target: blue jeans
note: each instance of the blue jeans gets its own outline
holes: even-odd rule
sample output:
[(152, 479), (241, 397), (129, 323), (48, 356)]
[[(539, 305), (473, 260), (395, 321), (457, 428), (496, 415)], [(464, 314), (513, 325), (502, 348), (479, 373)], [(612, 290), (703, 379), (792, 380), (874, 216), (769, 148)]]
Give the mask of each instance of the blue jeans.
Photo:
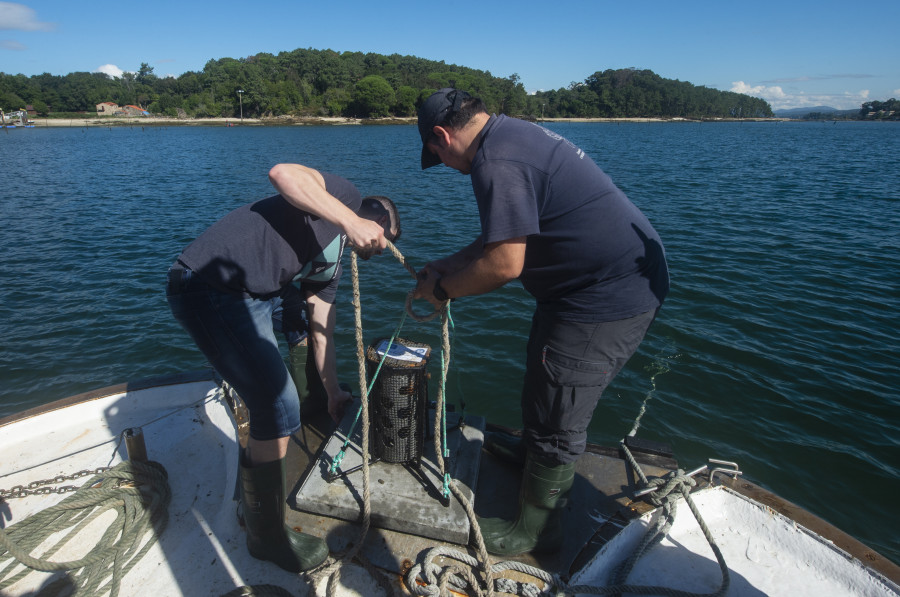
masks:
[(273, 311), (273, 325), (276, 331), (282, 332), (290, 348), (301, 342), (308, 337), (309, 328), (306, 302), (300, 290), (291, 283), (285, 289), (281, 296), (283, 302)]
[(536, 312), (533, 318), (527, 349), (526, 369), (522, 393), (524, 437), (528, 450), (551, 464), (567, 464), (575, 461), (585, 451), (588, 426), (603, 391), (624, 366), (637, 349), (658, 313), (658, 309), (620, 321), (592, 323), (566, 321)]
[(289, 436), (300, 428), (299, 399), (296, 388), (284, 363), (273, 328), (272, 316), (275, 309), (281, 305), (282, 299), (278, 296), (264, 300), (219, 291), (205, 284), (195, 272), (177, 265), (169, 270), (166, 291), (168, 302), (175, 318), (187, 332), (221, 377), (235, 388), (248, 408), (249, 414), (250, 435), (254, 440), (264, 441)]

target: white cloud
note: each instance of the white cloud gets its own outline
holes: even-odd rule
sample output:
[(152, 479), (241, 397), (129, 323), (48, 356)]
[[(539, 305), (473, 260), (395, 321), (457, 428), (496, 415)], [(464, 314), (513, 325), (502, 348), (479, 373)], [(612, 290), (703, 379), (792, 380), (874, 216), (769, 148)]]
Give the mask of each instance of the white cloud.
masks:
[(802, 107), (828, 106), (838, 109), (855, 109), (868, 99), (870, 91), (866, 89), (855, 91), (845, 91), (841, 93), (827, 93), (809, 94), (801, 92), (785, 92), (781, 86), (768, 86), (762, 85), (752, 86), (742, 81), (737, 81), (732, 83), (731, 91), (761, 98), (769, 102), (773, 110), (797, 108)]
[(25, 50), (28, 48), (19, 42), (14, 40), (0, 40), (0, 49), (19, 51)]
[(101, 72), (113, 77), (117, 78), (122, 76), (124, 71), (115, 65), (111, 64), (108, 64), (100, 66), (93, 72)]
[(900, 88), (893, 90), (892, 95), (893, 93), (894, 98), (900, 97)]
[(785, 99), (786, 95), (780, 86), (775, 86), (767, 87), (763, 85), (755, 86), (751, 86), (742, 81), (734, 81), (730, 91), (737, 93), (744, 94), (764, 99), (770, 102)]
[(45, 31), (55, 29), (55, 24), (38, 21), (36, 13), (33, 9), (21, 4), (8, 2), (0, 2), (0, 30), (37, 31)]

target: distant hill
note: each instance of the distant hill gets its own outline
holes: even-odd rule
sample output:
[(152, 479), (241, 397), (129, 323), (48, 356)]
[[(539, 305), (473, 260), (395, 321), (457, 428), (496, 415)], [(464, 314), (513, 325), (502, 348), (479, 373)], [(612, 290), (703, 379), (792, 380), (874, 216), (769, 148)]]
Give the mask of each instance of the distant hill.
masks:
[(799, 108), (774, 110), (775, 116), (781, 118), (802, 118), (809, 114), (816, 113), (824, 115), (826, 114), (830, 115), (843, 116), (854, 115), (859, 113), (859, 109), (842, 110), (827, 106), (816, 106), (812, 107), (805, 107)]

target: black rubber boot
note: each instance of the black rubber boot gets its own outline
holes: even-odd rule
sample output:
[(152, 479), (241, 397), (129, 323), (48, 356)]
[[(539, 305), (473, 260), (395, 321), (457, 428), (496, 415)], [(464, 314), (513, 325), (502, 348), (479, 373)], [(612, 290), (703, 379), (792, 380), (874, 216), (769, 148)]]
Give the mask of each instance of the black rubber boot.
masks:
[(575, 463), (549, 466), (539, 462), (528, 451), (520, 492), (518, 514), (514, 520), (487, 518), (478, 520), (488, 552), (495, 555), (510, 556), (528, 552), (544, 552), (558, 549), (562, 542), (561, 515), (574, 480)]
[(314, 415), (327, 410), (327, 396), (322, 382), (310, 353), (308, 343), (293, 345), (289, 350), (289, 370), (296, 387), (300, 400), (300, 407), (301, 419)]
[(243, 461), (240, 467), (241, 495), (243, 515), (247, 536), (247, 546), (251, 555), (257, 559), (269, 561), (290, 572), (296, 573), (314, 568), (324, 562), (329, 553), (325, 541), (317, 537), (295, 531), (284, 524), (285, 506), (285, 472), (284, 459), (253, 467), (244, 466)]
[(499, 459), (507, 463), (517, 465), (522, 468), (525, 464), (527, 451), (523, 438), (501, 431), (490, 431), (485, 434), (484, 449)]

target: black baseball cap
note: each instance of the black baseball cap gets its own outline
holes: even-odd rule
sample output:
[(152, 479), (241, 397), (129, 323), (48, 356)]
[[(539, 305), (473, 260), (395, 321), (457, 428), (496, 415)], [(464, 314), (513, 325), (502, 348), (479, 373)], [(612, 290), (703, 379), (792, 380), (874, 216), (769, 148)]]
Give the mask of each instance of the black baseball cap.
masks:
[(464, 99), (471, 97), (467, 92), (448, 87), (437, 91), (428, 98), (418, 110), (418, 127), (422, 141), (421, 166), (423, 170), (441, 163), (440, 158), (427, 149), (426, 143), (432, 134), (433, 127), (441, 124), (451, 115), (459, 110)]

